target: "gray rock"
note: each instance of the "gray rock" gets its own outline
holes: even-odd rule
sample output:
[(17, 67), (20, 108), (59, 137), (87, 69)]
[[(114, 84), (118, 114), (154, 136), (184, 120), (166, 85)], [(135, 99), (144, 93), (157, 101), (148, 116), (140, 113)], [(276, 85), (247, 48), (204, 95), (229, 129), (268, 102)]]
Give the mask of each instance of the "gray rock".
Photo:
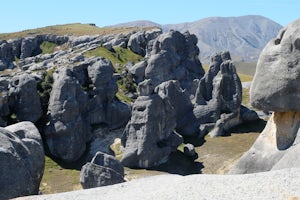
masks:
[(189, 144), (185, 144), (183, 149), (184, 151), (184, 155), (188, 156), (189, 157), (193, 160), (196, 160), (198, 157), (198, 155), (195, 151), (194, 145), (187, 143)]
[(196, 119), (193, 115), (193, 109), (194, 107), (189, 97), (188, 93), (184, 90), (182, 90), (180, 86), (178, 81), (172, 80), (170, 80), (162, 83), (155, 88), (155, 92), (163, 99), (165, 99), (170, 102), (175, 112), (176, 122), (176, 131), (183, 136), (189, 136), (196, 135), (197, 131), (197, 128), (193, 129), (191, 125), (189, 124), (196, 123)]
[(8, 97), (9, 91), (8, 93), (9, 80), (6, 78), (2, 78), (1, 76), (0, 81), (0, 114), (0, 126), (2, 127), (6, 126), (6, 123), (1, 117), (7, 116), (9, 113), (9, 95)]
[(91, 162), (89, 162), (82, 167), (80, 175), (80, 182), (84, 189), (88, 189), (89, 188), (105, 186), (125, 182), (124, 177), (124, 168), (122, 164), (114, 157), (101, 152), (97, 152)]
[(124, 148), (123, 155), (121, 161), (124, 165), (129, 167), (148, 168), (155, 166), (167, 161), (168, 157), (172, 151), (176, 151), (178, 145), (182, 143), (182, 137), (174, 132), (173, 131), (176, 125), (175, 113), (172, 107), (168, 101), (163, 99), (158, 94), (154, 94), (150, 96), (141, 96), (134, 102), (132, 110), (132, 116), (126, 127), (121, 141)]
[(39, 37), (27, 37), (29, 38), (25, 38), (22, 40), (21, 49), (21, 53), (20, 58), (23, 59), (29, 57), (35, 56), (41, 53), (40, 45), (42, 42)]
[(147, 45), (149, 42), (150, 41), (158, 37), (162, 32), (160, 29), (156, 29), (152, 30), (144, 32), (138, 32), (134, 34), (131, 35), (129, 39), (128, 44), (129, 49), (137, 54), (142, 55), (140, 56), (145, 56), (146, 54)]
[(257, 112), (246, 107), (242, 105), (241, 104), (240, 111), (240, 115), (243, 122), (247, 122), (252, 121), (259, 120), (260, 118), (257, 113)]
[(0, 167), (0, 199), (8, 199), (21, 196), (38, 194), (40, 182), (42, 178), (44, 170), (45, 156), (41, 137), (36, 127), (30, 122), (21, 122), (4, 128), (0, 128), (0, 161), (1, 159)]
[(88, 97), (86, 93), (82, 90), (80, 85), (72, 73), (71, 69), (65, 68), (60, 68), (58, 72), (54, 74), (54, 79), (53, 88), (50, 95), (48, 110), (49, 120), (50, 121), (46, 128), (45, 133), (46, 141), (51, 154), (68, 162), (74, 161), (80, 158), (86, 148), (86, 143), (90, 140), (91, 136), (90, 127), (88, 121), (83, 117), (82, 113), (87, 110)]
[(42, 112), (40, 100), (37, 90), (37, 85), (35, 80), (34, 77), (29, 74), (23, 73), (22, 74), (14, 76), (10, 81), (9, 95), (10, 107), (11, 111), (15, 113), (19, 121), (28, 121), (35, 122), (42, 116)]
[(136, 64), (132, 67), (129, 70), (129, 71), (133, 76), (134, 79), (136, 83), (138, 83), (142, 82), (145, 78), (145, 70), (148, 64), (146, 60), (145, 62), (144, 60)]
[(197, 39), (194, 35), (190, 35), (187, 31), (184, 35), (177, 31), (170, 31), (170, 32), (162, 34), (158, 37), (157, 37), (153, 43), (152, 50), (149, 57), (148, 64), (145, 70), (145, 78), (152, 79), (154, 86), (156, 86), (165, 81), (170, 80), (178, 80), (182, 88), (188, 90), (189, 94), (193, 94), (196, 92), (190, 90), (192, 84), (195, 79), (200, 79), (204, 75), (204, 71), (198, 57), (199, 53), (199, 50), (197, 46)]
[[(243, 175), (227, 176), (229, 175), (216, 175), (206, 174), (182, 176), (169, 174), (149, 177), (111, 186), (96, 188), (88, 190), (81, 190), (63, 193), (44, 195), (39, 195), (21, 198), (21, 200), (59, 200), (88, 199), (95, 200), (100, 198), (107, 199), (119, 199), (119, 198), (135, 200), (172, 199), (198, 200), (201, 199), (214, 199), (223, 200), (234, 199), (253, 200), (253, 198), (258, 199), (272, 199), (276, 200), (297, 199), (300, 195), (299, 187), (300, 181), (300, 169), (295, 168), (291, 169), (279, 170), (269, 172)], [(205, 186), (212, 186), (210, 187), (202, 187)]]
[(242, 89), (241, 82), (236, 72), (235, 66), (233, 64), (231, 60), (229, 52), (222, 52), (216, 54), (211, 58), (211, 62), (210, 67), (208, 71), (205, 75), (200, 81), (196, 93), (195, 98), (195, 102), (194, 115), (198, 122), (199, 126), (205, 124), (215, 123), (215, 126), (213, 130), (210, 134), (212, 137), (217, 136), (224, 135), (227, 129), (241, 123), (240, 114), (240, 107), (242, 99)]
[(300, 139), (299, 134), (300, 112), (275, 112), (271, 117), (268, 122), (265, 128), (253, 145), (239, 160), (230, 171), (229, 173), (232, 174), (253, 173), (278, 169), (296, 167), (300, 166), (299, 159), (295, 159), (295, 155), (299, 155), (299, 145)]
[(298, 94), (300, 94), (300, 89), (298, 85), (300, 77), (300, 64), (299, 59), (300, 41), (299, 36), (300, 24), (300, 20), (296, 20), (281, 30), (277, 37), (273, 39), (266, 45), (259, 58), (254, 79), (250, 91), (250, 101), (253, 106), (261, 110), (278, 111), (278, 112), (287, 111), (300, 111), (299, 100)]

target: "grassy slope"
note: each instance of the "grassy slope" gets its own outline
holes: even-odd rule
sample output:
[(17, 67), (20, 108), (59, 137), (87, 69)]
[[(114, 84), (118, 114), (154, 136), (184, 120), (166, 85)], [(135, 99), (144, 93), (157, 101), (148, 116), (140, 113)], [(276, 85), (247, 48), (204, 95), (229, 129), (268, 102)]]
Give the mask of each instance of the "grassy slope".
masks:
[(53, 26), (48, 26), (46, 27), (27, 30), (22, 31), (13, 33), (4, 33), (0, 34), (0, 40), (16, 38), (21, 37), (25, 37), (38, 35), (43, 34), (67, 35), (73, 35), (77, 36), (86, 35), (102, 35), (111, 34), (124, 33), (139, 30), (146, 30), (151, 29), (151, 27), (141, 28), (132, 27), (130, 28), (114, 28), (102, 27), (104, 28), (89, 25), (89, 24), (74, 23), (74, 24), (57, 25)]

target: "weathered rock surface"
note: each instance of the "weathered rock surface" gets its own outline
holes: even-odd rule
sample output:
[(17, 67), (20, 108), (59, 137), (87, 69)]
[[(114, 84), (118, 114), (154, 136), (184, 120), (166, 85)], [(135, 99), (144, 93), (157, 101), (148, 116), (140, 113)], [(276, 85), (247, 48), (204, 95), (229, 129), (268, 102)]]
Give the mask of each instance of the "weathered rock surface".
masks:
[(229, 52), (223, 52), (216, 54), (211, 58), (211, 62), (209, 70), (205, 75), (200, 81), (196, 92), (195, 99), (195, 107), (193, 111), (198, 123), (199, 124), (191, 124), (191, 126), (197, 126), (201, 125), (200, 129), (204, 129), (200, 131), (205, 132), (210, 131), (205, 129), (206, 124), (215, 123), (214, 130), (209, 134), (212, 136), (216, 136), (223, 135), (226, 130), (240, 123), (241, 123), (240, 116), (240, 107), (242, 99), (242, 89), (241, 82), (238, 76), (234, 65), (231, 60)]
[(51, 154), (57, 157), (69, 162), (77, 160), (82, 155), (86, 147), (86, 143), (91, 139), (91, 134), (89, 124), (83, 116), (82, 113), (87, 108), (88, 96), (81, 88), (79, 83), (73, 75), (71, 69), (65, 68), (61, 68), (58, 73), (54, 73), (54, 79), (53, 88), (50, 95), (48, 110), (49, 114), (49, 123), (45, 131), (46, 140)]
[(8, 199), (20, 196), (38, 194), (40, 182), (42, 178), (44, 170), (44, 151), (41, 137), (39, 132), (32, 122), (21, 122), (4, 128), (0, 128), (0, 187), (0, 199)]
[(110, 155), (101, 152), (97, 152), (93, 158), (92, 161), (87, 163), (82, 167), (80, 175), (80, 180), (81, 184), (83, 187), (85, 189), (104, 186), (111, 185), (124, 182), (124, 168), (122, 164), (114, 157)]
[(145, 70), (145, 78), (153, 80), (153, 85), (156, 86), (165, 81), (172, 80), (178, 80), (182, 88), (188, 90), (189, 94), (194, 94), (193, 80), (200, 79), (204, 75), (204, 71), (198, 57), (199, 55), (199, 50), (197, 46), (197, 39), (195, 35), (192, 35), (187, 32), (183, 34), (177, 31), (170, 31), (170, 32), (162, 34), (155, 39), (152, 46), (152, 50), (149, 57), (148, 64)]
[(125, 129), (122, 139), (122, 146), (124, 147), (123, 156), (121, 160), (124, 165), (129, 167), (148, 168), (158, 165), (166, 161), (171, 152), (177, 149), (178, 145), (182, 143), (182, 138), (173, 131), (176, 125), (175, 113), (170, 103), (156, 94), (153, 94), (149, 96), (141, 96), (134, 102), (132, 110), (132, 116)]
[(9, 96), (8, 88), (9, 86), (9, 80), (1, 77), (0, 80), (0, 114), (0, 126), (2, 127), (6, 126), (6, 122), (1, 118), (9, 114), (9, 100), (8, 102)]
[(10, 80), (9, 96), (10, 100), (10, 110), (14, 113), (15, 113), (18, 120), (21, 121), (28, 121), (35, 122), (42, 116), (42, 112), (40, 100), (37, 90), (37, 85), (35, 80), (33, 76), (29, 74), (25, 73), (23, 73), (23, 74), (15, 76)]
[(299, 143), (300, 117), (298, 102), (298, 96), (300, 92), (296, 86), (299, 81), (299, 67), (298, 62), (300, 55), (300, 51), (297, 49), (300, 26), (300, 20), (297, 20), (290, 24), (281, 31), (277, 38), (270, 41), (261, 54), (254, 80), (251, 86), (250, 98), (253, 106), (265, 110), (270, 110), (274, 111), (265, 128), (248, 152), (245, 153), (229, 173), (250, 173), (285, 168), (296, 167), (300, 167), (300, 161), (296, 158), (300, 153)]
[[(167, 175), (153, 176), (107, 187), (103, 187), (86, 190), (82, 190), (64, 193), (46, 195), (42, 195), (19, 198), (25, 200), (52, 200), (62, 199), (66, 200), (77, 199), (99, 199), (99, 197), (106, 199), (119, 199), (119, 198), (136, 200), (143, 199), (185, 199), (189, 200), (210, 199), (226, 200), (231, 199), (242, 199), (246, 200), (261, 199), (272, 199), (277, 200), (296, 199), (300, 197), (299, 185), (300, 183), (300, 169), (287, 169), (262, 173), (242, 175), (191, 175), (187, 176), (171, 175)], [(203, 187), (204, 185), (210, 187)]]
[(299, 136), (300, 112), (275, 112), (269, 120), (265, 128), (253, 145), (240, 159), (230, 171), (231, 174), (252, 173), (284, 168), (299, 167), (300, 163), (299, 159), (295, 159), (295, 156), (300, 153), (299, 150)]
[(281, 30), (277, 37), (273, 39), (266, 45), (259, 58), (254, 79), (250, 91), (250, 101), (253, 106), (259, 109), (269, 111), (276, 111), (280, 112), (285, 111), (300, 111), (299, 98), (298, 94), (300, 94), (300, 88), (298, 87), (300, 78), (300, 64), (299, 60), (300, 54), (300, 20), (296, 20)]
[(134, 52), (140, 55), (145, 56), (147, 52), (146, 53), (148, 43), (152, 40), (158, 37), (162, 32), (160, 29), (153, 29), (155, 30), (151, 30), (142, 32), (138, 32), (134, 34), (131, 35), (128, 42), (128, 47)]
[(92, 126), (105, 125), (112, 129), (118, 128), (125, 125), (131, 117), (130, 105), (115, 100), (115, 95), (118, 89), (116, 83), (113, 77), (114, 70), (110, 61), (104, 58), (86, 59), (75, 66), (70, 67), (60, 68), (54, 75), (54, 82), (50, 96), (48, 109), (50, 122), (45, 131), (46, 140), (51, 153), (55, 156), (69, 162), (77, 160), (82, 155), (86, 148), (86, 144), (92, 137), (91, 130)]

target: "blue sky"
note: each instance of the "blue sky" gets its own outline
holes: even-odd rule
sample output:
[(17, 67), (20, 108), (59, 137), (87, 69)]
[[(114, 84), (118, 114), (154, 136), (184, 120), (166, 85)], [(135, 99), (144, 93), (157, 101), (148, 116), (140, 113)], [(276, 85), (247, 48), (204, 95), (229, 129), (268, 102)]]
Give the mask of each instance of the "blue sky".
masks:
[(290, 22), (300, 17), (300, 0), (203, 0), (128, 0), (124, 1), (118, 0), (86, 0), (82, 1), (66, 0), (48, 0), (43, 1), (31, 0), (1, 0), (0, 25), (0, 33), (20, 31), (27, 29), (46, 26), (50, 25), (72, 23), (78, 22), (85, 23), (96, 23), (97, 26), (105, 26), (125, 22), (137, 20), (150, 20), (162, 24), (167, 24), (196, 21), (203, 18), (217, 16), (226, 17), (231, 16), (254, 15), (261, 15), (269, 18), (284, 26)]

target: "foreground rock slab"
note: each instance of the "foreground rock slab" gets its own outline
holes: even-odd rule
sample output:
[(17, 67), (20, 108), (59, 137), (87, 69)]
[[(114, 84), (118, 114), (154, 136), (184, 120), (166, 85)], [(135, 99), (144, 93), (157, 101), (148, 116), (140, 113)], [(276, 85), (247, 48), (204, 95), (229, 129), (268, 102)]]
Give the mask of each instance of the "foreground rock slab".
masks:
[(289, 199), (298, 199), (300, 196), (299, 183), (300, 185), (300, 169), (286, 169), (271, 172), (243, 175), (191, 175), (187, 176), (169, 175), (154, 176), (111, 186), (71, 192), (57, 194), (36, 196), (32, 196), (18, 199), (27, 200), (76, 199), (121, 199), (145, 199), (187, 199), (191, 200), (208, 199), (216, 199), (220, 200), (225, 199), (242, 199), (246, 200), (261, 199), (274, 199), (278, 200)]

